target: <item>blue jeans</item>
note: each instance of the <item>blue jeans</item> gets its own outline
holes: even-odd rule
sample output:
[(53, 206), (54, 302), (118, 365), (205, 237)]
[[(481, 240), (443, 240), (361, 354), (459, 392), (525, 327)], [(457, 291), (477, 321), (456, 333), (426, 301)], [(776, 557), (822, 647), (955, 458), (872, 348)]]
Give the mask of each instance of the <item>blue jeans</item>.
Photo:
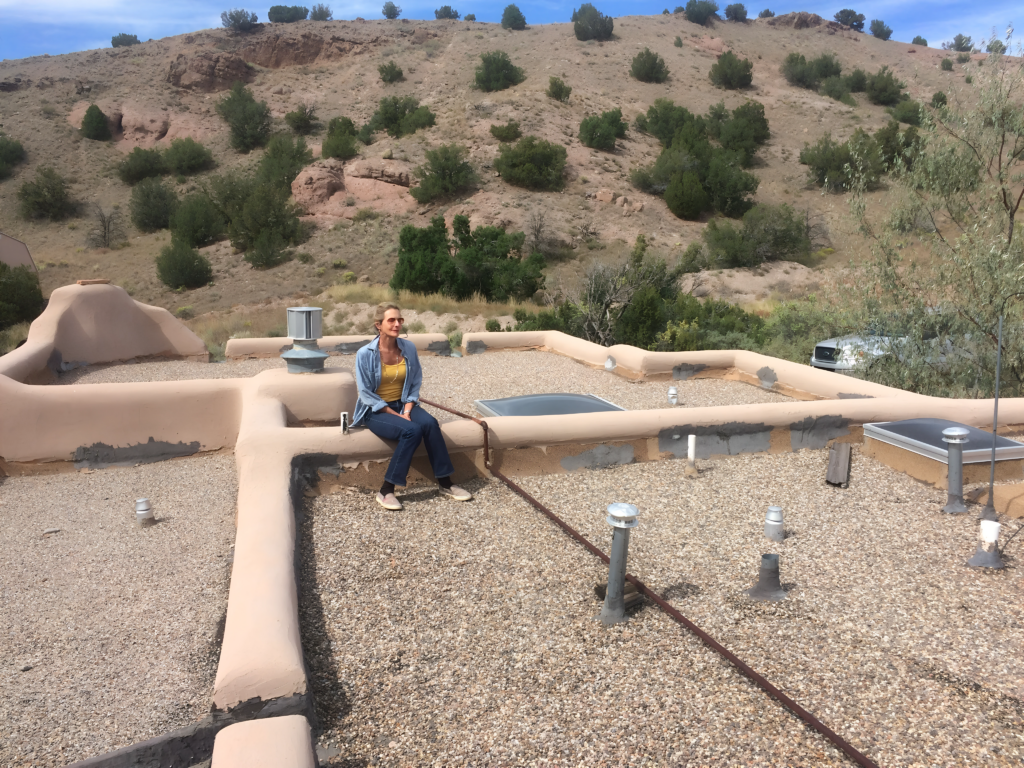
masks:
[[(389, 464), (384, 480), (405, 487), (407, 475), (414, 453), (422, 440), (435, 477), (440, 478), (451, 476), (454, 471), (438, 422), (434, 417), (415, 404), (410, 414), (410, 421), (382, 410), (366, 414), (364, 422), (372, 433), (385, 440), (397, 440), (397, 446)], [(387, 404), (393, 410), (400, 413), (403, 409), (403, 402), (397, 401)]]

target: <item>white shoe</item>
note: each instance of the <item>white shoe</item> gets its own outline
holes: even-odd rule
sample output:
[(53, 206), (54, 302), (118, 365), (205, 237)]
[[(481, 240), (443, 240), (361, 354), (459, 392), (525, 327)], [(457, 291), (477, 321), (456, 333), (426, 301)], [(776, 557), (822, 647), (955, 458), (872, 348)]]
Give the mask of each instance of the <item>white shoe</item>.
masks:
[(403, 505), (398, 500), (394, 493), (390, 493), (385, 495), (379, 492), (376, 495), (376, 502), (386, 509), (394, 511), (403, 510)]
[(440, 494), (443, 496), (447, 496), (456, 501), (467, 501), (473, 498), (471, 493), (460, 487), (453, 484), (451, 487), (447, 488), (439, 487)]

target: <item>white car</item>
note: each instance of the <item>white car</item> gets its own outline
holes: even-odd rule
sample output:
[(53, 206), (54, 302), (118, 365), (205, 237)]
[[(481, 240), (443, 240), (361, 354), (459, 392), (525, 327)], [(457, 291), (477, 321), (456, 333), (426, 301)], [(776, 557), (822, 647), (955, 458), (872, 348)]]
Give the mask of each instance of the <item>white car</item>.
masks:
[(885, 335), (847, 336), (829, 339), (818, 343), (809, 361), (812, 367), (850, 375), (863, 373), (872, 362), (890, 351), (891, 339)]

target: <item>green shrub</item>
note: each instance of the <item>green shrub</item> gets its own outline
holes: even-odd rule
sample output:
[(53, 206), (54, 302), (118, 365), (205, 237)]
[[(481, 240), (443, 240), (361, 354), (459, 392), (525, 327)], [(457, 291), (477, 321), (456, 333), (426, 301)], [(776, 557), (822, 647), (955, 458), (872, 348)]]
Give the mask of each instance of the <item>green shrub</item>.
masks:
[(435, 19), (442, 20), (440, 19), (457, 20), (460, 18), (460, 13), (449, 5), (445, 5), (440, 8), (435, 10)]
[(753, 206), (749, 196), (755, 193), (759, 185), (759, 181), (757, 177), (743, 170), (742, 158), (739, 153), (720, 149), (712, 154), (708, 166), (704, 184), (711, 208), (730, 217), (737, 217), (742, 215)]
[(510, 121), (504, 125), (490, 125), (490, 132), (495, 138), (502, 142), (510, 142), (517, 141), (522, 135), (519, 122), (514, 121)]
[(970, 85), (972, 84), (973, 80), (972, 76), (970, 75), (966, 75), (964, 79), (965, 84)]
[(21, 143), (0, 133), (0, 180), (7, 178), (13, 174), (14, 166), (23, 162), (26, 158), (26, 153)]
[(683, 46), (683, 42), (680, 36), (676, 36), (674, 40), (673, 45), (678, 48), (682, 48)]
[(308, 9), (301, 6), (292, 6), (276, 5), (270, 7), (268, 13), (268, 20), (273, 23), (292, 23), (306, 19), (308, 14)]
[[(216, 180), (211, 184), (214, 203), (227, 221), (227, 233), (235, 250), (247, 252), (246, 261), (261, 268), (282, 262), (285, 257), (282, 252), (285, 246), (299, 244), (305, 236), (305, 231), (298, 219), (296, 207), (289, 202), (290, 190), (284, 187), (258, 183), (253, 179), (236, 176), (226, 176)], [(257, 249), (259, 253), (254, 257), (250, 252)]]
[(737, 89), (750, 87), (752, 80), (752, 63), (747, 59), (740, 60), (732, 51), (727, 51), (718, 57), (717, 61), (711, 68), (709, 76), (715, 86), (726, 89)]
[(882, 20), (875, 19), (870, 22), (870, 33), (876, 38), (884, 41), (889, 40), (892, 34), (893, 30), (885, 24)]
[(716, 15), (720, 7), (712, 0), (688, 0), (685, 9), (685, 13), (687, 20), (693, 23), (704, 26), (708, 24)]
[(170, 218), (168, 223), (173, 239), (181, 241), (192, 247), (201, 247), (217, 241), (223, 234), (226, 226), (223, 216), (206, 193), (194, 193), (184, 198), (177, 206)]
[(502, 144), (499, 149), (500, 155), (493, 165), (506, 182), (513, 185), (538, 190), (557, 190), (563, 187), (563, 175), (567, 158), (566, 147), (530, 136), (526, 136), (513, 146)]
[(464, 21), (470, 22), (474, 22), (476, 21), (476, 17), (474, 13), (469, 13), (471, 14), (466, 14), (464, 17)]
[(944, 71), (952, 71), (953, 67), (953, 63), (951, 59), (947, 58), (943, 58), (940, 64), (940, 68)]
[(294, 139), (286, 135), (277, 135), (271, 139), (256, 171), (256, 181), (260, 184), (266, 184), (290, 192), (291, 184), (305, 165), (312, 163), (312, 153), (301, 136)]
[(918, 102), (911, 100), (907, 100), (899, 103), (894, 107), (886, 111), (897, 121), (913, 126), (920, 126), (922, 117), (922, 110), (921, 106)]
[(698, 119), (684, 107), (675, 105), (671, 100), (661, 98), (655, 100), (653, 105), (649, 107), (645, 115), (638, 115), (636, 122), (637, 129), (649, 133), (659, 139), (663, 146), (670, 146), (678, 130), (692, 124)]
[(0, 332), (19, 323), (34, 321), (41, 313), (44, 307), (44, 301), (37, 274), (24, 265), (14, 267), (0, 261)]
[(100, 109), (97, 105), (93, 104), (88, 107), (81, 124), (81, 134), (88, 139), (100, 141), (106, 141), (111, 139), (112, 135), (109, 126), (107, 117)]
[(285, 250), (286, 242), (280, 234), (272, 230), (264, 230), (257, 235), (255, 240), (242, 259), (255, 269), (270, 269), (288, 261), (289, 257)]
[(475, 75), (476, 86), (485, 92), (499, 91), (518, 84), (525, 80), (525, 74), (522, 68), (514, 66), (507, 53), (503, 51), (492, 51), (481, 55), (481, 65), (476, 68)]
[(382, 8), (382, 14), (386, 19), (391, 20), (397, 19), (403, 10), (395, 4), (392, 0), (387, 0)]
[(252, 92), (241, 82), (235, 82), (228, 96), (217, 104), (216, 109), (219, 115), (227, 122), (231, 132), (231, 146), (239, 152), (247, 153), (266, 143), (270, 135), (271, 121), (270, 109), (265, 102), (257, 102)]
[(740, 3), (734, 3), (726, 6), (725, 12), (726, 19), (735, 22), (745, 22), (747, 19), (747, 11), (744, 5)]
[(868, 185), (873, 184), (883, 170), (881, 159), (876, 142), (862, 130), (858, 129), (849, 141), (841, 144), (833, 141), (830, 134), (825, 134), (815, 145), (805, 145), (799, 156), (800, 162), (808, 166), (809, 181), (832, 192), (841, 192), (848, 189), (856, 172), (862, 172)]
[(914, 37), (912, 41), (912, 45), (927, 47), (928, 43), (926, 39), (919, 35)]
[(971, 37), (961, 34), (957, 34), (952, 41), (943, 43), (943, 48), (949, 50), (957, 52), (970, 53), (973, 49), (973, 42)]
[(421, 182), (418, 186), (410, 189), (410, 193), (419, 203), (425, 203), (435, 199), (451, 197), (469, 189), (477, 181), (477, 176), (471, 165), (466, 160), (468, 152), (465, 148), (454, 144), (440, 145), (437, 149), (425, 151), (425, 164), (416, 170)]
[(938, 91), (933, 94), (931, 100), (931, 107), (937, 109), (947, 105), (947, 96), (943, 91)]
[(916, 128), (912, 126), (905, 129), (901, 133), (899, 123), (892, 119), (888, 124), (874, 134), (873, 139), (877, 147), (882, 166), (886, 171), (892, 170), (900, 160), (906, 169), (911, 167), (923, 143)]
[(867, 74), (862, 69), (856, 68), (848, 75), (844, 79), (848, 88), (851, 93), (861, 93), (865, 91), (867, 86)]
[(167, 172), (166, 162), (158, 149), (143, 149), (136, 146), (118, 165), (117, 173), (120, 179), (129, 185), (133, 185), (145, 179), (162, 175)]
[(301, 135), (307, 135), (318, 129), (319, 125), (316, 113), (315, 105), (303, 103), (296, 110), (286, 113), (285, 117), (285, 121), (294, 132)]
[(163, 248), (156, 260), (157, 274), (160, 281), (173, 290), (202, 287), (210, 282), (213, 276), (212, 267), (209, 260), (183, 241), (172, 238), (171, 243)]
[(712, 219), (701, 235), (706, 246), (709, 263), (719, 268), (755, 267), (765, 262), (783, 260), (805, 262), (810, 255), (811, 243), (803, 217), (787, 205), (757, 205), (745, 213), (742, 219), (742, 227), (737, 227), (727, 221)]
[(602, 41), (611, 39), (613, 33), (614, 23), (613, 19), (597, 10), (591, 3), (583, 3), (578, 10), (574, 10), (571, 17), (574, 27), (574, 32), (577, 40), (584, 41), (595, 40)]
[(847, 78), (835, 77), (829, 77), (822, 81), (819, 88), (819, 92), (823, 95), (851, 106), (855, 106), (855, 102), (851, 96)]
[(697, 168), (697, 163), (686, 149), (681, 148), (667, 148), (661, 153), (652, 166), (648, 167), (637, 166), (631, 170), (630, 179), (633, 186), (642, 191), (650, 194), (665, 195), (668, 187), (675, 178), (684, 172), (693, 171)]
[(669, 73), (667, 66), (663, 58), (646, 47), (633, 58), (631, 69), (631, 73), (633, 77), (642, 82), (653, 83), (663, 83), (668, 79)]
[(173, 190), (165, 186), (159, 178), (147, 178), (138, 182), (133, 188), (130, 200), (130, 215), (132, 222), (140, 231), (151, 232), (169, 227), (170, 218), (174, 213), (178, 203), (177, 196)]
[(610, 151), (614, 149), (616, 138), (624, 138), (628, 125), (621, 120), (622, 116), (620, 108), (602, 113), (600, 116), (591, 116), (586, 118), (580, 123), (579, 139), (583, 145), (591, 148)]
[(404, 76), (403, 70), (393, 61), (390, 61), (385, 64), (379, 65), (378, 70), (381, 79), (384, 83), (389, 84), (402, 80)]
[(853, 10), (849, 9), (844, 9), (834, 14), (834, 19), (839, 23), (847, 26), (856, 31), (863, 31), (866, 18), (863, 14), (860, 14)]
[(354, 122), (348, 117), (341, 116), (330, 119), (327, 128), (327, 136), (345, 134), (354, 136), (357, 133)]
[(485, 323), (485, 331), (490, 332), (497, 332), (501, 331), (500, 323), (497, 319), (493, 318), (488, 318)]
[(336, 158), (344, 160), (352, 158), (358, 154), (358, 149), (356, 143), (356, 137), (348, 133), (337, 133), (328, 135), (322, 143), (322, 157), (326, 159), (329, 158)]
[(510, 4), (504, 9), (501, 21), (502, 28), (520, 31), (526, 29), (526, 21), (525, 17), (518, 7), (514, 4)]
[(906, 87), (901, 81), (897, 80), (893, 72), (887, 66), (883, 66), (878, 72), (868, 77), (865, 92), (869, 100), (874, 104), (886, 106), (893, 106), (903, 99), (902, 89)]
[(435, 117), (427, 107), (420, 107), (417, 99), (409, 96), (383, 97), (369, 123), (360, 130), (358, 137), (366, 143), (370, 142), (363, 139), (364, 134), (368, 140), (374, 131), (384, 130), (392, 137), (397, 138), (414, 133), (418, 129), (434, 125)]
[(74, 214), (77, 208), (71, 197), (68, 182), (51, 167), (46, 166), (38, 169), (33, 180), (24, 182), (17, 193), (21, 214), (25, 219), (47, 218), (53, 221), (62, 220)]
[(1007, 49), (1007, 45), (1000, 40), (993, 38), (986, 44), (986, 51), (991, 54), (1005, 54)]
[(568, 86), (558, 77), (553, 76), (549, 78), (549, 85), (546, 92), (549, 97), (563, 103), (567, 103), (572, 92), (572, 88)]
[(170, 147), (164, 152), (163, 159), (166, 168), (172, 173), (178, 176), (186, 176), (195, 174), (213, 167), (214, 163), (212, 153), (200, 143), (189, 137), (172, 140)]
[(141, 42), (135, 34), (120, 33), (113, 36), (111, 40), (111, 44), (113, 48), (137, 45)]
[(669, 184), (665, 192), (664, 198), (667, 206), (677, 217), (688, 220), (697, 220), (703, 212), (709, 208), (709, 201), (699, 177), (695, 172), (689, 171), (675, 176)]
[(222, 26), (242, 33), (250, 31), (256, 27), (258, 18), (256, 13), (251, 13), (241, 9), (234, 9), (221, 13)]
[(524, 258), (525, 234), (520, 232), (510, 234), (497, 227), (480, 227), (471, 231), (468, 217), (458, 214), (453, 221), (453, 231), (450, 239), (443, 216), (435, 216), (428, 227), (420, 228), (408, 225), (401, 229), (399, 241), (399, 260), (389, 286), (394, 290), (408, 290), (418, 293), (440, 293), (459, 299), (469, 298), (477, 293), (489, 301), (525, 300), (532, 297), (544, 284), (543, 269), (546, 261), (538, 252)]
[(758, 14), (758, 18), (773, 18), (775, 15), (775, 13), (769, 9), (766, 8)]
[(329, 6), (325, 4), (316, 4), (311, 7), (309, 19), (313, 21), (325, 21), (332, 20), (333, 16), (333, 12)]
[(839, 77), (841, 73), (841, 66), (832, 53), (825, 53), (809, 61), (801, 54), (793, 52), (787, 55), (780, 70), (783, 75), (790, 84), (812, 90), (816, 89), (821, 81), (831, 77)]
[(970, 60), (970, 53), (966, 52), (957, 53), (956, 60), (958, 64), (967, 64)]

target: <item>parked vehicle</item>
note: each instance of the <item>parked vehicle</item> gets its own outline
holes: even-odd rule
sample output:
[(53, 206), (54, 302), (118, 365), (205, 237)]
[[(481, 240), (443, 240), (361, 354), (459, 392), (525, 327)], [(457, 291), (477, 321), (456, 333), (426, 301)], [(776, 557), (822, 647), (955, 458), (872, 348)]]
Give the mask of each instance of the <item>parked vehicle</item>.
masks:
[(816, 345), (810, 361), (812, 367), (850, 375), (861, 374), (877, 359), (890, 351), (893, 341), (889, 336), (871, 334), (870, 332), (863, 335), (852, 335), (824, 340)]

